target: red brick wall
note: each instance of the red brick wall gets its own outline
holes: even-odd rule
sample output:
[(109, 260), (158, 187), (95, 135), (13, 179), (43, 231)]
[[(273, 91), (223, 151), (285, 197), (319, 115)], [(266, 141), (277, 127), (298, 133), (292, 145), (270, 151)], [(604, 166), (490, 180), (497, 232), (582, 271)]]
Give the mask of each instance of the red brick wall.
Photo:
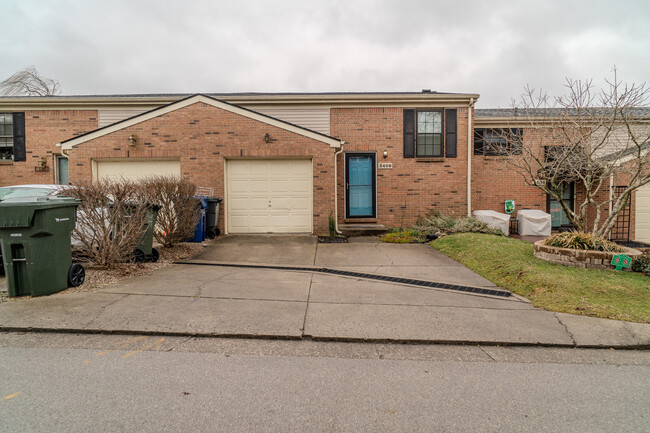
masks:
[[(516, 199), (516, 211), (524, 208), (539, 209), (547, 212), (547, 195), (537, 188), (525, 184), (523, 177), (507, 164), (505, 157), (473, 155), (472, 166), (472, 210), (478, 210), (489, 209), (504, 213), (505, 199)], [(552, 135), (548, 131), (524, 129), (524, 146), (538, 147), (555, 144), (548, 138)], [(574, 204), (576, 210), (584, 200), (585, 196), (584, 188), (578, 180), (575, 185)], [(630, 240), (635, 239), (635, 194), (633, 193), (631, 198), (630, 219)], [(587, 213), (586, 230), (591, 232), (596, 215), (595, 207), (590, 206)], [(608, 180), (596, 197), (596, 202), (602, 202), (608, 199), (609, 193), (609, 183)], [(629, 180), (626, 176), (620, 175), (615, 180), (614, 185), (627, 185)], [(609, 214), (608, 206), (603, 206), (600, 220), (600, 226)]]
[[(60, 148), (55, 145), (61, 141), (98, 128), (97, 110), (36, 110), (25, 112), (26, 161), (0, 162), (0, 186), (37, 183), (42, 184), (55, 184), (54, 155), (61, 152)], [(35, 171), (41, 156), (47, 157), (47, 171)]]
[[(516, 208), (515, 212), (522, 209), (537, 209), (547, 212), (547, 201), (546, 194), (534, 186), (525, 185), (524, 177), (508, 164), (505, 157), (477, 155), (473, 155), (472, 166), (472, 210), (492, 210), (503, 213), (505, 208), (505, 200), (514, 199)], [(523, 141), (526, 147), (539, 148), (550, 144), (544, 138), (543, 132), (524, 129)]]
[[(314, 169), (313, 183), (314, 191), (313, 218), (314, 232), (318, 234), (328, 233), (328, 216), (334, 200), (333, 183), (333, 161), (334, 149), (327, 144), (202, 103), (197, 103), (86, 142), (69, 151), (70, 182), (75, 183), (92, 180), (92, 159), (111, 158), (180, 158), (181, 176), (199, 186), (214, 188), (216, 195), (224, 197), (224, 159), (246, 157), (295, 157), (312, 158)], [(132, 132), (138, 139), (135, 147), (128, 146), (128, 137)], [(220, 228), (224, 231), (223, 205), (219, 222)], [(266, 144), (264, 137), (266, 133), (270, 134), (271, 142)]]
[[(385, 162), (393, 164), (393, 169), (377, 169), (377, 223), (390, 227), (410, 226), (420, 217), (433, 209), (447, 215), (465, 216), (467, 211), (467, 108), (458, 108), (457, 142), (458, 156), (454, 158), (441, 158), (435, 161), (421, 158), (403, 158), (403, 108), (331, 108), (330, 129), (331, 135), (346, 140), (344, 152), (376, 152), (377, 163)], [(338, 158), (338, 207), (339, 223), (345, 222), (345, 189), (344, 158), (342, 153)], [(382, 155), (385, 150), (389, 153), (385, 160)], [(356, 221), (351, 219), (346, 222)]]

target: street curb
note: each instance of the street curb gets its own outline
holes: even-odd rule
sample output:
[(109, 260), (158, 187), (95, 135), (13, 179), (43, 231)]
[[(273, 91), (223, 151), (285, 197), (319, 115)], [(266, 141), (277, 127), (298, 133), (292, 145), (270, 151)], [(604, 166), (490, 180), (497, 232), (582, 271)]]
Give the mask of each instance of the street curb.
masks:
[(531, 347), (585, 349), (649, 350), (650, 344), (628, 345), (618, 345), (614, 344), (602, 345), (590, 345), (555, 343), (509, 342), (473, 340), (436, 340), (414, 339), (386, 339), (342, 337), (316, 337), (308, 335), (298, 336), (265, 335), (259, 334), (234, 334), (181, 332), (167, 331), (110, 330), (92, 329), (75, 329), (67, 328), (63, 329), (49, 328), (14, 327), (0, 327), (0, 332), (51, 333), (70, 334), (109, 335), (139, 335), (169, 337), (188, 337), (263, 340), (288, 341), (308, 341), (342, 343), (398, 344), (409, 345), (465, 345), (503, 347)]

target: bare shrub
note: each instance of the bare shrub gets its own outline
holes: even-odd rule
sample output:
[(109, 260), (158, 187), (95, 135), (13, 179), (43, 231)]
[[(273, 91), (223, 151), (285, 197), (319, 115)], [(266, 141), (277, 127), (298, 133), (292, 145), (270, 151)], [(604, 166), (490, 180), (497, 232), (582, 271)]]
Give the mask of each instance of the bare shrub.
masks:
[(598, 251), (615, 252), (623, 252), (626, 250), (615, 243), (593, 235), (593, 234), (581, 232), (563, 232), (552, 235), (544, 241), (546, 245), (563, 248)]
[(192, 237), (200, 217), (201, 211), (198, 200), (195, 196), (196, 186), (192, 183), (174, 176), (154, 176), (142, 180), (144, 198), (149, 202), (161, 206), (154, 231), (154, 235), (157, 241), (167, 247), (186, 241)]
[(416, 229), (426, 233), (441, 233), (445, 234), (466, 233), (482, 233), (498, 235), (503, 235), (502, 230), (491, 227), (486, 223), (478, 220), (472, 217), (454, 218), (456, 217), (446, 216), (436, 211), (428, 213), (424, 218), (419, 218), (414, 227)]
[(142, 199), (141, 186), (131, 181), (123, 180), (102, 180), (71, 187), (65, 189), (65, 194), (80, 199), (82, 203), (77, 212), (77, 222), (76, 227), (72, 233), (73, 247), (76, 255), (81, 256), (101, 267), (114, 268), (120, 263), (130, 260), (134, 250), (140, 243), (145, 229), (147, 205)]

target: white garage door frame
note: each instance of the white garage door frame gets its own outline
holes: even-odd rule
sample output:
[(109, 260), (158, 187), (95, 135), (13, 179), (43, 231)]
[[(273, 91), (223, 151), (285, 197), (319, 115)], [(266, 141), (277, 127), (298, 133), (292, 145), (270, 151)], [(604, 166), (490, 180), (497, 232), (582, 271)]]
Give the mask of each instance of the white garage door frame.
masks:
[[(159, 165), (165, 168), (159, 173), (162, 175), (170, 174), (170, 168), (175, 165), (173, 174), (179, 176), (181, 175), (180, 162), (180, 158), (101, 158), (92, 160), (92, 176), (93, 180), (98, 180), (100, 173), (99, 165), (102, 163), (132, 164), (145, 163), (152, 163), (150, 164), (163, 163)], [(169, 164), (171, 163), (177, 163), (175, 164)]]
[(635, 240), (641, 242), (650, 243), (650, 184), (647, 184), (636, 191), (635, 211)]
[[(310, 167), (309, 184), (309, 231), (283, 232), (275, 232), (278, 233), (313, 233), (313, 209), (314, 205), (313, 172), (313, 158), (297, 157), (282, 157), (280, 158), (228, 158), (224, 159), (224, 201), (225, 205), (224, 210), (224, 228), (227, 235), (234, 232), (230, 230), (231, 220), (230, 222), (231, 203), (229, 177), (229, 168), (230, 164), (242, 161), (278, 162), (287, 161), (299, 161), (308, 162)], [(274, 232), (250, 232), (250, 234), (259, 234), (272, 233)]]

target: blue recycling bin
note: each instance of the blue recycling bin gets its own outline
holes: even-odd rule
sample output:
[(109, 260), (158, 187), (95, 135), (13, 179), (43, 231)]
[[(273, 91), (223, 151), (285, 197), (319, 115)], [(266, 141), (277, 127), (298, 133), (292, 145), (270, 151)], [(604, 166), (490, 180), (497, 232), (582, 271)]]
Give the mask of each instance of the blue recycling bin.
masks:
[(204, 242), (206, 237), (206, 214), (208, 207), (208, 199), (203, 197), (196, 197), (199, 201), (199, 205), (201, 209), (199, 220), (195, 229), (194, 236), (188, 242)]

